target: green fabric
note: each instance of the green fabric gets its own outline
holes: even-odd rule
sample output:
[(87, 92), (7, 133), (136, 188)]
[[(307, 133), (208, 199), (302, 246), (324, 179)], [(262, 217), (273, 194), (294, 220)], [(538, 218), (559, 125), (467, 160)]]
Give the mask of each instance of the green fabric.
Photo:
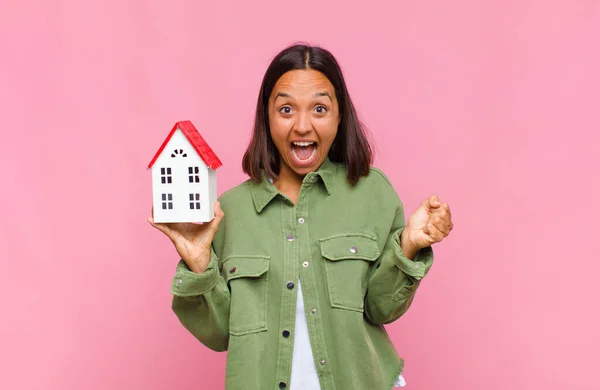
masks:
[[(282, 382), (290, 389), (290, 382), (296, 310), (297, 280), (301, 281), (312, 349), (322, 390), (341, 389), (390, 389), (403, 369), (403, 359), (398, 355), (383, 326), (399, 318), (410, 306), (420, 282), (433, 264), (432, 247), (421, 249), (413, 261), (404, 256), (399, 239), (405, 225), (405, 215), (401, 201), (385, 175), (375, 167), (353, 187), (346, 182), (345, 166), (326, 160), (318, 170), (305, 176), (296, 206), (265, 178), (260, 184), (249, 180), (223, 194), (219, 199), (225, 215), (213, 242), (212, 255), (207, 271), (201, 275), (192, 272), (180, 260), (172, 283), (173, 309), (183, 326), (205, 345), (215, 351), (227, 351), (226, 386), (230, 390), (245, 389), (258, 390), (283, 388)], [(291, 333), (288, 338), (281, 335), (285, 329)], [(289, 281), (294, 283), (292, 290), (287, 287)]]

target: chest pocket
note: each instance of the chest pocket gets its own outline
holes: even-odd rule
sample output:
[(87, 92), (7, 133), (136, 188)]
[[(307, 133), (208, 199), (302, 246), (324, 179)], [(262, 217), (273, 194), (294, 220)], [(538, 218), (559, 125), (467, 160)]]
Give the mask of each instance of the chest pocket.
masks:
[(229, 286), (231, 294), (229, 329), (231, 335), (243, 335), (267, 330), (268, 273), (271, 257), (259, 255), (236, 255), (227, 257), (223, 262), (223, 274)]
[(330, 303), (332, 307), (363, 312), (364, 308), (364, 297), (366, 292), (367, 282), (366, 277), (371, 263), (379, 258), (380, 253), (376, 238), (362, 233), (355, 233), (332, 236), (320, 239), (320, 246), (321, 254), (325, 261), (324, 265), (328, 287)]

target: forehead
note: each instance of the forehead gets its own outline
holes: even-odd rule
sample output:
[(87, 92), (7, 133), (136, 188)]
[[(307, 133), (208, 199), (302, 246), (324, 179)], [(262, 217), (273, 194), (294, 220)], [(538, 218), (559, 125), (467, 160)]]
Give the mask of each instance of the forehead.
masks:
[(311, 69), (309, 70), (295, 70), (289, 71), (282, 75), (276, 83), (273, 89), (272, 96), (279, 92), (285, 92), (291, 95), (313, 94), (317, 92), (329, 92), (333, 98), (334, 94), (334, 87), (327, 77), (322, 72)]

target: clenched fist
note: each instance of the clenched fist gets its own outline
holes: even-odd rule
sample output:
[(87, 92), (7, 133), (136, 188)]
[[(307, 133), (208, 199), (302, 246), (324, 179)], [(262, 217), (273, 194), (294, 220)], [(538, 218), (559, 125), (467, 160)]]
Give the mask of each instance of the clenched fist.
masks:
[(401, 246), (406, 256), (412, 259), (420, 249), (425, 248), (441, 241), (448, 236), (453, 227), (449, 205), (446, 203), (441, 203), (437, 196), (431, 196), (422, 203), (413, 213), (409, 218), (401, 237)]

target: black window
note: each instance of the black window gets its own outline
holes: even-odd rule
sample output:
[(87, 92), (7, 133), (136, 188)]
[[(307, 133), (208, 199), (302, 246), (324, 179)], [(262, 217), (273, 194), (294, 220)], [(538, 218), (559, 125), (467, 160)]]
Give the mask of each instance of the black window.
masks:
[(161, 168), (161, 183), (164, 184), (171, 184), (172, 182), (172, 173), (171, 168)]
[(194, 193), (190, 194), (189, 193), (189, 198), (190, 204), (189, 202), (190, 208), (191, 209), (200, 209), (200, 194), (198, 193), (192, 194)]
[(162, 208), (163, 210), (170, 209), (168, 210), (173, 209), (173, 198), (171, 193), (167, 194), (163, 193), (162, 196)]
[(189, 181), (189, 183), (198, 183), (200, 182), (199, 177), (199, 167), (188, 167)]

